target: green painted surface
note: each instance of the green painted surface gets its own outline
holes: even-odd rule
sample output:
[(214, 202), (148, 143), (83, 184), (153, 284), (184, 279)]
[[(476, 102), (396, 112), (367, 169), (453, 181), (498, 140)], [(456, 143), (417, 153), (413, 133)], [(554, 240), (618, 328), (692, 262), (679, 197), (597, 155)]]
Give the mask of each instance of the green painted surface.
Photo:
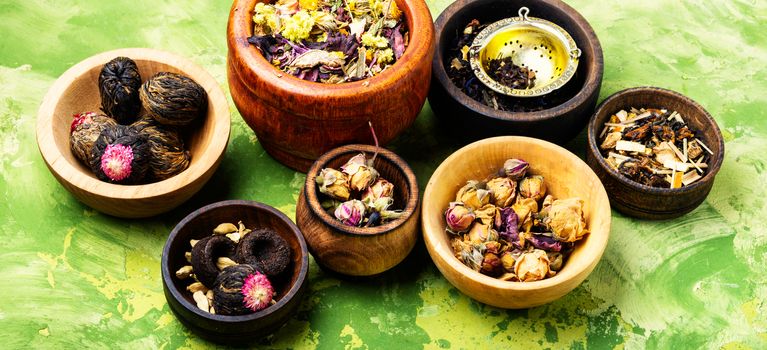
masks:
[[(581, 286), (557, 302), (528, 310), (506, 311), (479, 304), (458, 292), (437, 272), (421, 242), (403, 265), (375, 280), (350, 282), (327, 276), (312, 261), (308, 291), (298, 314), (276, 334), (257, 345), (266, 348), (360, 349), (365, 348), (487, 348), (491, 346), (532, 348), (696, 348), (758, 349), (767, 347), (767, 232), (765, 228), (767, 184), (767, 3), (760, 1), (651, 0), (638, 2), (573, 0), (568, 2), (591, 22), (604, 47), (605, 73), (601, 98), (628, 86), (653, 85), (674, 89), (702, 103), (717, 120), (726, 138), (727, 155), (710, 196), (697, 210), (682, 218), (664, 222), (637, 221), (613, 212), (612, 236), (601, 263)], [(151, 47), (178, 53), (204, 66), (227, 92), (225, 65), (225, 27), (230, 3), (223, 1), (4, 1), (0, 1), (0, 188), (0, 335), (3, 348), (122, 347), (148, 348), (213, 347), (188, 332), (172, 315), (162, 295), (159, 267), (162, 245), (173, 226), (191, 210), (218, 200), (237, 198), (267, 202), (292, 216), (303, 175), (283, 167), (267, 156), (232, 104), (232, 139), (223, 164), (201, 194), (162, 218), (128, 221), (105, 216), (79, 203), (53, 179), (38, 153), (34, 133), (38, 104), (53, 81), (70, 66), (95, 53), (122, 47)], [(441, 160), (460, 146), (445, 138), (427, 105), (416, 123), (390, 147), (409, 161), (423, 186)], [(586, 141), (583, 133), (567, 147), (582, 156)], [(430, 0), (435, 17), (450, 1)]]

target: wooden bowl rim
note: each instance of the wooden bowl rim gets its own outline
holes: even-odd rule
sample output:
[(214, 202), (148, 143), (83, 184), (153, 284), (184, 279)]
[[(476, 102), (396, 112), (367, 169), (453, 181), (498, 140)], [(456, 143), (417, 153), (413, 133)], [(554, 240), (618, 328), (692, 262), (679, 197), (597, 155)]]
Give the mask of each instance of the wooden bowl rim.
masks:
[[(543, 280), (529, 282), (505, 281), (482, 274), (461, 263), (453, 254), (436, 249), (434, 241), (441, 239), (440, 235), (447, 235), (444, 229), (435, 231), (429, 229), (434, 225), (434, 215), (428, 212), (430, 206), (424, 203), (422, 211), (422, 226), (424, 241), (433, 260), (439, 259), (448, 267), (460, 273), (466, 279), (489, 288), (510, 291), (530, 291), (548, 289), (567, 282), (578, 277), (580, 273), (596, 265), (601, 258), (607, 246), (610, 234), (611, 216), (611, 211), (607, 194), (598, 177), (588, 166), (584, 161), (564, 148), (548, 141), (522, 136), (500, 136), (480, 140), (465, 146), (451, 154), (440, 164), (431, 177), (424, 192), (424, 202), (429, 201), (434, 188), (444, 172), (453, 171), (447, 166), (468, 154), (476, 152), (485, 146), (500, 143), (508, 145), (513, 144), (524, 148), (543, 147), (549, 150), (561, 158), (563, 162), (570, 162), (579, 163), (583, 169), (588, 171), (587, 176), (592, 178), (592, 182), (599, 184), (598, 193), (605, 205), (601, 207), (593, 207), (589, 216), (602, 215), (605, 219), (603, 227), (590, 228), (589, 247), (595, 250), (586, 263), (579, 265), (580, 269), (564, 269), (554, 276)], [(593, 234), (595, 229), (605, 231), (597, 235)]]
[[(379, 236), (394, 231), (407, 221), (415, 214), (419, 201), (419, 190), (416, 177), (412, 170), (403, 159), (391, 151), (384, 148), (361, 144), (351, 144), (332, 149), (316, 160), (308, 170), (304, 186), (305, 200), (314, 215), (320, 219), (322, 223), (331, 227), (338, 232), (354, 236)], [(376, 150), (379, 152), (377, 158), (394, 165), (404, 177), (408, 187), (408, 196), (402, 216), (383, 225), (371, 227), (357, 227), (345, 225), (328, 214), (322, 207), (317, 194), (315, 178), (329, 162), (340, 157), (353, 155), (362, 152), (372, 155)]]
[[(171, 232), (163, 249), (161, 261), (162, 278), (172, 296), (185, 308), (198, 316), (212, 321), (242, 323), (268, 317), (286, 305), (290, 300), (296, 296), (306, 280), (308, 273), (308, 249), (303, 235), (297, 226), (284, 213), (269, 205), (255, 201), (241, 200), (226, 200), (209, 204), (194, 211), (188, 215), (177, 224)], [(301, 264), (296, 281), (281, 299), (274, 304), (262, 310), (247, 315), (226, 315), (212, 314), (203, 311), (186, 299), (173, 281), (174, 273), (170, 269), (168, 260), (171, 246), (181, 229), (199, 216), (211, 210), (224, 208), (229, 206), (245, 207), (249, 210), (263, 211), (285, 223), (298, 241), (301, 255)]]
[[(613, 179), (623, 185), (650, 195), (672, 196), (693, 193), (712, 182), (720, 169), (724, 158), (724, 139), (716, 122), (706, 109), (690, 98), (675, 91), (663, 88), (647, 86), (628, 88), (617, 92), (611, 95), (599, 104), (591, 118), (588, 125), (588, 151), (598, 163), (601, 169)], [(715, 141), (719, 147), (719, 151), (713, 155), (714, 161), (709, 167), (705, 176), (691, 185), (675, 189), (654, 187), (638, 183), (623, 176), (609, 165), (600, 152), (596, 139), (599, 126), (596, 125), (599, 113), (608, 113), (605, 106), (614, 101), (619, 101), (630, 95), (661, 94), (677, 100), (684, 104), (689, 105), (701, 115), (704, 121), (713, 132)], [(629, 203), (629, 207), (634, 207)]]
[[(238, 74), (256, 75), (269, 86), (278, 91), (295, 96), (294, 99), (307, 98), (347, 98), (362, 99), (379, 94), (379, 90), (387, 88), (395, 82), (406, 78), (411, 72), (405, 62), (421, 60), (431, 54), (434, 30), (431, 13), (425, 2), (418, 0), (397, 0), (397, 4), (406, 17), (410, 37), (409, 44), (404, 53), (394, 65), (375, 76), (358, 81), (338, 84), (329, 84), (306, 81), (293, 76), (275, 67), (265, 59), (258, 49), (246, 41), (252, 35), (253, 27), (251, 14), (256, 3), (266, 1), (258, 0), (234, 0), (228, 23), (227, 38), (229, 53), (233, 55), (235, 61), (242, 62), (247, 71), (242, 71)], [(280, 108), (291, 108), (288, 106), (280, 106)]]
[[(141, 199), (159, 197), (173, 192), (190, 185), (205, 174), (215, 164), (194, 162), (181, 173), (189, 172), (188, 176), (174, 176), (164, 180), (140, 185), (124, 185), (105, 182), (90, 176), (80, 176), (81, 172), (64, 159), (63, 152), (72, 152), (59, 149), (54, 142), (43, 142), (44, 138), (53, 133), (53, 124), (54, 112), (61, 97), (68, 89), (70, 85), (84, 73), (104, 64), (115, 57), (125, 56), (135, 60), (152, 61), (172, 66), (195, 80), (207, 90), (209, 101), (210, 117), (215, 119), (212, 130), (209, 135), (210, 143), (203, 153), (192, 155), (204, 159), (203, 154), (217, 155), (213, 159), (218, 159), (224, 153), (229, 139), (230, 127), (230, 114), (228, 102), (217, 81), (205, 70), (188, 59), (168, 52), (146, 48), (124, 48), (100, 53), (87, 58), (68, 69), (54, 82), (44, 97), (38, 112), (37, 131), (36, 138), (40, 152), (50, 169), (65, 181), (81, 190), (107, 198), (120, 199)], [(93, 88), (97, 88), (96, 81)]]
[[(577, 94), (563, 103), (540, 111), (522, 112), (514, 112), (497, 110), (475, 100), (471, 98), (454, 85), (448, 76), (444, 66), (442, 53), (439, 46), (445, 25), (467, 2), (455, 1), (444, 10), (438, 17), (435, 23), (435, 47), (432, 65), (432, 72), (449, 97), (474, 112), (493, 119), (505, 121), (511, 121), (521, 123), (533, 123), (557, 118), (574, 110), (585, 103), (593, 93), (599, 89), (604, 72), (604, 61), (602, 47), (593, 29), (585, 18), (573, 8), (560, 0), (539, 0), (555, 9), (560, 10), (568, 17), (584, 32), (586, 39), (585, 45), (578, 45), (579, 48), (594, 58), (595, 68), (595, 73), (587, 75), (582, 87)], [(536, 13), (535, 17), (546, 18)]]

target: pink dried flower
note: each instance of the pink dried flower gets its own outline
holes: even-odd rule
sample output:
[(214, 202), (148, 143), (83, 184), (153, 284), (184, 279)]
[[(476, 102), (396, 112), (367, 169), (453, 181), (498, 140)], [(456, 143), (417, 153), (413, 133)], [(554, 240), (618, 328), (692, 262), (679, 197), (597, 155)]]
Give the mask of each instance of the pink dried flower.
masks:
[(359, 200), (351, 200), (343, 203), (335, 210), (334, 214), (337, 219), (343, 223), (350, 226), (359, 226), (362, 222), (366, 209), (364, 203)]
[(254, 273), (256, 274), (251, 274), (246, 278), (242, 287), (241, 292), (244, 296), (243, 301), (246, 307), (255, 312), (263, 309), (270, 305), (274, 295), (274, 290), (270, 282), (267, 277), (259, 272)]
[(131, 146), (119, 144), (111, 144), (106, 146), (106, 148), (101, 158), (101, 169), (108, 178), (114, 181), (120, 181), (130, 176), (132, 170), (131, 165), (134, 158)]
[(78, 126), (82, 124), (89, 123), (90, 123), (93, 117), (97, 116), (97, 113), (93, 112), (83, 112), (85, 113), (74, 114), (74, 118), (71, 124), (70, 129), (70, 133), (74, 132), (77, 127)]

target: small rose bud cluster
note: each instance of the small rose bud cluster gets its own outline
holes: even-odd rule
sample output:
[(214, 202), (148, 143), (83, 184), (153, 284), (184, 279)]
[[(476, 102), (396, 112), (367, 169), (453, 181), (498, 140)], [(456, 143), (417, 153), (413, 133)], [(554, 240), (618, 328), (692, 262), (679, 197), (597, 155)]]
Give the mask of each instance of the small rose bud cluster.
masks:
[(446, 230), (451, 236), (454, 255), (469, 268), (486, 275), (509, 281), (535, 281), (554, 276), (563, 266), (564, 262), (578, 240), (588, 233), (583, 214), (583, 200), (576, 198), (557, 200), (549, 194), (543, 176), (528, 174), (529, 164), (522, 159), (508, 159), (496, 176), (485, 182), (472, 180), (457, 191), (455, 200), (449, 204), (445, 212)]
[(370, 227), (380, 225), (402, 216), (401, 210), (391, 210), (390, 208), (394, 203), (394, 185), (380, 176), (378, 172), (373, 166), (372, 159), (368, 160), (363, 152), (351, 158), (338, 170), (325, 167), (315, 179), (320, 192), (330, 198), (323, 205), (336, 219), (346, 225), (360, 227)]

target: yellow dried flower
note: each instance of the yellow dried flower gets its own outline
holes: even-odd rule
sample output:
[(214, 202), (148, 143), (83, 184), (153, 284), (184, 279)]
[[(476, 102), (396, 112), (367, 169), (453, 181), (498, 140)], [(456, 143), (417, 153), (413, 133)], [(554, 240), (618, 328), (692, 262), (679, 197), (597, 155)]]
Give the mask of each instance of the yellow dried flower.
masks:
[(384, 37), (380, 36), (376, 36), (369, 33), (364, 33), (361, 38), (362, 40), (362, 44), (368, 47), (387, 48), (389, 44), (388, 40)]
[(310, 11), (315, 10), (318, 8), (320, 1), (318, 0), (298, 0), (299, 5), (300, 9)]
[(262, 3), (257, 3), (255, 7), (253, 19), (254, 23), (254, 35), (265, 35), (279, 32), (280, 20), (273, 5)]
[(512, 204), (516, 196), (516, 183), (510, 179), (505, 177), (498, 177), (487, 182), (487, 187), (491, 192), (492, 202), (499, 207), (506, 207)]
[(586, 224), (583, 218), (583, 200), (576, 198), (571, 198), (562, 200), (554, 200), (550, 207), (547, 221), (552, 230), (555, 238), (560, 241), (567, 242), (574, 242), (580, 239), (589, 232), (586, 228)]
[(377, 51), (377, 60), (378, 62), (383, 64), (390, 63), (394, 61), (394, 57), (393, 50), (389, 48), (386, 49)]
[(545, 251), (536, 249), (531, 252), (524, 253), (516, 260), (514, 268), (516, 274), (520, 281), (527, 282), (541, 280), (551, 275), (549, 267), (549, 260)]
[(314, 19), (307, 11), (301, 10), (285, 20), (281, 33), (283, 37), (294, 42), (298, 42), (300, 40), (308, 38), (310, 35), (311, 30), (314, 25)]
[(371, 6), (372, 10), (379, 16), (385, 12), (388, 6), (389, 11), (386, 15), (386, 19), (398, 20), (402, 14), (401, 10), (398, 7), (394, 0), (375, 0)]

